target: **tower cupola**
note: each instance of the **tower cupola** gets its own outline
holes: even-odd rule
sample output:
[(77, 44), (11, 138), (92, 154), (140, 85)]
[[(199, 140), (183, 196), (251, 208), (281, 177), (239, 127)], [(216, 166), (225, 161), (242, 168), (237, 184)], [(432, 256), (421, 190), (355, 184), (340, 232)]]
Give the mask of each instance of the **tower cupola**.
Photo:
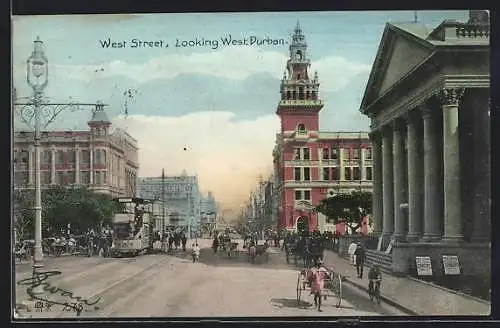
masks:
[(97, 101), (96, 106), (91, 119), (88, 123), (88, 125), (90, 128), (93, 136), (104, 136), (108, 135), (108, 131), (111, 124), (104, 109), (105, 105), (101, 101)]

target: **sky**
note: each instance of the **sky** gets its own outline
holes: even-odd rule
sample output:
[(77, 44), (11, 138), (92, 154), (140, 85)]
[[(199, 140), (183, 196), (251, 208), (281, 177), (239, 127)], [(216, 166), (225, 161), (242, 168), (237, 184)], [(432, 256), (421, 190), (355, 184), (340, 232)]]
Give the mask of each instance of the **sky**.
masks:
[[(272, 152), (279, 127), (279, 120), (275, 113), (280, 96), (279, 89), (289, 52), (288, 43), (298, 20), (307, 41), (312, 72), (317, 71), (320, 83), (320, 97), (326, 102), (320, 117), (320, 130), (325, 131), (369, 131), (369, 119), (359, 113), (359, 107), (386, 22), (411, 22), (414, 18), (414, 11), (352, 12), (222, 13), (202, 14), (90, 15), (54, 16), (13, 16), (13, 82), (19, 102), (32, 94), (26, 82), (26, 60), (32, 52), (33, 42), (38, 35), (44, 43), (44, 50), (49, 62), (49, 82), (44, 95), (49, 102), (69, 102), (94, 103), (99, 100), (108, 105), (106, 111), (114, 126), (123, 128), (139, 141), (140, 176), (159, 176), (163, 167), (168, 175), (180, 174), (184, 168), (190, 174), (197, 174), (202, 192), (212, 191), (224, 210), (236, 211), (243, 206), (260, 175), (267, 177), (272, 173)], [(54, 130), (86, 130), (91, 111), (87, 109), (79, 111), (63, 111), (47, 129)], [(467, 20), (468, 11), (418, 11), (417, 16), (420, 23), (435, 27), (445, 19)], [(280, 45), (222, 45), (221, 39), (239, 39), (252, 37), (286, 41)], [(156, 41), (157, 47), (139, 47), (137, 41)], [(218, 40), (218, 46), (205, 46), (197, 41)]]

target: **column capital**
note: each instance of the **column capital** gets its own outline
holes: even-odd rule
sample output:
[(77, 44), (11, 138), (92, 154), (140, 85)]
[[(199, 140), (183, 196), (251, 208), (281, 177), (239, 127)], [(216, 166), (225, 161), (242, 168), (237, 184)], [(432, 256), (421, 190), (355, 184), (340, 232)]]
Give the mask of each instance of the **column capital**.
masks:
[(406, 124), (405, 118), (403, 117), (398, 117), (391, 122), (391, 126), (393, 131), (399, 131), (403, 129)]
[(368, 135), (370, 139), (370, 140), (374, 141), (380, 139), (381, 135), (381, 131), (379, 130), (371, 130), (368, 134)]
[(442, 88), (439, 92), (439, 97), (441, 101), (442, 106), (453, 106), (457, 107), (459, 106), (465, 92), (465, 88)]

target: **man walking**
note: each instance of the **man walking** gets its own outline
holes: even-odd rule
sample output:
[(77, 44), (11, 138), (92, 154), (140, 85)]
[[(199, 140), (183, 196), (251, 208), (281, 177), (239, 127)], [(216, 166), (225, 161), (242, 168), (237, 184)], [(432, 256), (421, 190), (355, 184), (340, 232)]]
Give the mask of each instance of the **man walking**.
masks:
[(351, 265), (355, 265), (355, 256), (354, 254), (357, 248), (357, 245), (353, 240), (349, 246), (348, 251), (348, 252), (350, 259), (350, 263)]
[(362, 279), (363, 277), (363, 269), (366, 257), (366, 253), (364, 247), (358, 241), (358, 244), (354, 254), (356, 258), (356, 267), (358, 278)]

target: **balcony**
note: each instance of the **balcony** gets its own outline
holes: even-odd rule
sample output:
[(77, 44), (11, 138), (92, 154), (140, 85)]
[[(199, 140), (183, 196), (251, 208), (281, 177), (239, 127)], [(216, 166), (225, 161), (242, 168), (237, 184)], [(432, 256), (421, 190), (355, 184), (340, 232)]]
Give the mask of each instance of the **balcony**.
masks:
[(296, 106), (307, 107), (314, 107), (323, 106), (323, 101), (321, 100), (309, 100), (311, 99), (305, 100), (300, 100), (294, 99), (296, 100), (280, 100), (279, 105), (281, 107), (292, 107)]

